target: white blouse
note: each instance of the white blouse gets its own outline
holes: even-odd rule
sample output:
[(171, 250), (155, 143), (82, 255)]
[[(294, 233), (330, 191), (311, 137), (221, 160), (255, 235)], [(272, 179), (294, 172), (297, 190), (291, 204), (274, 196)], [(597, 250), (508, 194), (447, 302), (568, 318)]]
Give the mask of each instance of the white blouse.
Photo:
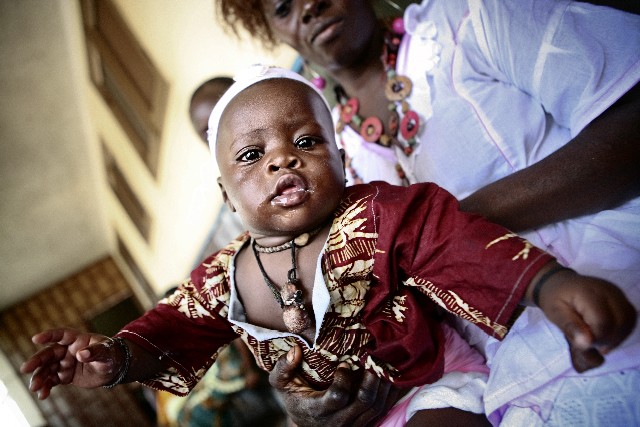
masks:
[[(364, 181), (381, 180), (400, 184), (394, 166), (399, 161), (411, 182), (435, 182), (461, 199), (482, 187), (537, 162), (564, 145), (640, 80), (640, 16), (578, 2), (527, 0), (426, 0), (408, 7), (405, 13), (405, 35), (397, 58), (397, 73), (411, 78), (414, 88), (408, 102), (421, 118), (418, 143), (411, 155), (366, 142), (348, 126), (339, 137), (358, 174)], [(548, 226), (524, 235), (535, 244), (554, 254), (560, 262), (582, 273), (605, 278), (621, 286), (636, 307), (640, 307), (640, 197), (618, 208)], [(528, 393), (559, 376), (573, 373), (564, 338), (536, 309), (527, 309), (501, 346), (489, 339), (485, 348), (493, 370), (485, 397), (486, 410), (489, 414), (509, 402), (548, 411), (559, 387), (549, 386), (533, 394)], [(623, 347), (608, 355), (605, 365), (582, 375), (595, 375), (640, 365), (640, 327)]]

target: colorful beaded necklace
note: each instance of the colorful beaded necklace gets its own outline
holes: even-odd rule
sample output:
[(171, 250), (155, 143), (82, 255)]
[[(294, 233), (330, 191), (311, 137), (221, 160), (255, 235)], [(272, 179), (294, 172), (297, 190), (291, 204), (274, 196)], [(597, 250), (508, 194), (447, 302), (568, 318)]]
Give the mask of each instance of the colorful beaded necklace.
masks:
[[(364, 119), (358, 115), (359, 107), (359, 100), (354, 97), (348, 97), (341, 85), (335, 87), (336, 97), (340, 105), (340, 118), (336, 126), (336, 132), (341, 133), (347, 125), (353, 125), (365, 141), (388, 147), (395, 145), (401, 148), (406, 155), (410, 155), (416, 142), (416, 135), (420, 126), (420, 119), (417, 113), (412, 110), (406, 99), (410, 95), (412, 88), (412, 83), (409, 77), (396, 74), (396, 65), (397, 55), (404, 32), (403, 18), (398, 18), (393, 21), (392, 30), (387, 32), (384, 38), (383, 53), (381, 57), (387, 77), (387, 82), (385, 88), (385, 95), (389, 102), (388, 108), (392, 112), (385, 128), (379, 117), (371, 116)], [(346, 158), (346, 166), (354, 179), (355, 183), (363, 183), (351, 163), (351, 158)], [(401, 180), (405, 181), (406, 176), (400, 165), (396, 163), (396, 170)], [(403, 113), (402, 117), (397, 113), (398, 108)], [(402, 137), (402, 140), (398, 138), (398, 131)]]

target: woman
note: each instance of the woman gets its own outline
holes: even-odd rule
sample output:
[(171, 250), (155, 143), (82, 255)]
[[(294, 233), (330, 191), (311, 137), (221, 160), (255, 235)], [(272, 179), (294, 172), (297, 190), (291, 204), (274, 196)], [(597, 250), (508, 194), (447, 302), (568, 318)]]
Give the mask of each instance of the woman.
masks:
[[(298, 51), (303, 58), (326, 71), (339, 85), (342, 106), (337, 124), (353, 180), (403, 182), (434, 181), (458, 196), (464, 209), (477, 212), (518, 232), (529, 231), (527, 238), (557, 256), (565, 264), (582, 273), (607, 278), (622, 287), (636, 307), (640, 304), (640, 189), (638, 135), (640, 24), (637, 16), (575, 2), (519, 0), (501, 1), (432, 0), (408, 7), (404, 17), (405, 37), (398, 23), (395, 34), (377, 19), (370, 2), (363, 0), (265, 0), (243, 1), (219, 0), (220, 11), (229, 26), (242, 25), (266, 43), (284, 42)], [(484, 400), (490, 420), (510, 425), (563, 424), (567, 407), (586, 407), (578, 420), (593, 420), (595, 407), (609, 408), (601, 416), (636, 424), (632, 410), (626, 414), (610, 402), (614, 394), (624, 408), (639, 408), (626, 387), (640, 384), (640, 340), (637, 334), (628, 340), (626, 350), (609, 356), (606, 369), (578, 377), (570, 370), (567, 352), (537, 310), (526, 310), (502, 345), (492, 341), (482, 343), (493, 371)], [(527, 354), (510, 352), (513, 345), (529, 342)], [(604, 383), (618, 385), (613, 393), (598, 393)], [(579, 394), (593, 386), (594, 394), (585, 396)], [(289, 406), (312, 406), (299, 400)], [(586, 388), (574, 387), (578, 381), (590, 384)], [(322, 422), (329, 419), (310, 413)]]

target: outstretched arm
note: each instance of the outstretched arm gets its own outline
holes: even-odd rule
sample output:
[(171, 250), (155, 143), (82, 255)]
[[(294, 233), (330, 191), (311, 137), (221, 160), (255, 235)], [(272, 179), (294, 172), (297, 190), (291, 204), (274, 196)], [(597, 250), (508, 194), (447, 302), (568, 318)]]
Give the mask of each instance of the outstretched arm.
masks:
[(460, 202), (462, 210), (481, 214), (491, 220), (516, 232), (521, 232), (563, 220), (613, 208), (640, 195), (640, 148), (638, 137), (640, 130), (640, 83), (586, 127), (569, 143), (539, 162), (482, 188)]
[(541, 269), (531, 282), (526, 294), (526, 302), (530, 304), (535, 303), (540, 307), (549, 320), (559, 327), (566, 337), (571, 355), (572, 363), (577, 372), (582, 372), (600, 366), (604, 361), (604, 356), (624, 341), (633, 330), (637, 321), (637, 312), (620, 289), (607, 281), (592, 277), (580, 275), (570, 269), (564, 268), (555, 262), (551, 262)]
[(298, 374), (298, 369), (302, 361), (302, 352), (299, 347), (294, 347), (286, 355), (281, 357), (270, 374), (270, 383), (278, 392), (283, 399), (286, 408), (291, 420), (299, 426), (320, 427), (349, 425), (355, 427), (372, 425), (378, 419), (394, 404), (400, 396), (400, 390), (394, 387), (388, 382), (383, 381), (373, 373), (367, 372), (363, 373), (352, 371), (348, 368), (340, 367), (336, 371), (333, 382), (329, 388), (323, 391), (318, 391), (309, 386)]
[[(20, 369), (22, 373), (32, 373), (30, 385), (30, 391), (38, 393), (39, 399), (46, 399), (50, 394), (52, 388), (61, 384), (71, 384), (83, 388), (95, 388), (112, 383), (122, 371), (125, 360), (125, 353), (119, 345), (115, 345), (111, 339), (103, 335), (82, 332), (71, 328), (62, 328), (47, 330), (33, 336), (32, 341), (37, 344), (47, 345), (24, 362)], [(130, 342), (124, 341), (130, 352), (130, 363), (128, 371), (122, 382), (130, 382), (144, 379), (161, 370), (163, 366), (157, 359), (140, 347)]]

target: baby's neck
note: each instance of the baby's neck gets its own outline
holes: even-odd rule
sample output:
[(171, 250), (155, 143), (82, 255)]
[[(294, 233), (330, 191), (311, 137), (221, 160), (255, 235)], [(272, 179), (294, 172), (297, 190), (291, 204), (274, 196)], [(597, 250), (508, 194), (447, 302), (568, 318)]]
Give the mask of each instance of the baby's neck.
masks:
[[(306, 232), (304, 232), (294, 237), (290, 236), (267, 236), (258, 238), (254, 237), (256, 247), (260, 252), (269, 253), (277, 252), (288, 249), (293, 245), (300, 247), (305, 246), (325, 227), (321, 226), (317, 228)], [(277, 243), (282, 242), (284, 243)]]
[(332, 221), (328, 220), (314, 228), (300, 231), (281, 233), (283, 234), (271, 234), (249, 231), (251, 238), (256, 244), (260, 252), (271, 253), (290, 248), (293, 243), (298, 247), (302, 247), (308, 244), (318, 236), (323, 237), (329, 229)]

